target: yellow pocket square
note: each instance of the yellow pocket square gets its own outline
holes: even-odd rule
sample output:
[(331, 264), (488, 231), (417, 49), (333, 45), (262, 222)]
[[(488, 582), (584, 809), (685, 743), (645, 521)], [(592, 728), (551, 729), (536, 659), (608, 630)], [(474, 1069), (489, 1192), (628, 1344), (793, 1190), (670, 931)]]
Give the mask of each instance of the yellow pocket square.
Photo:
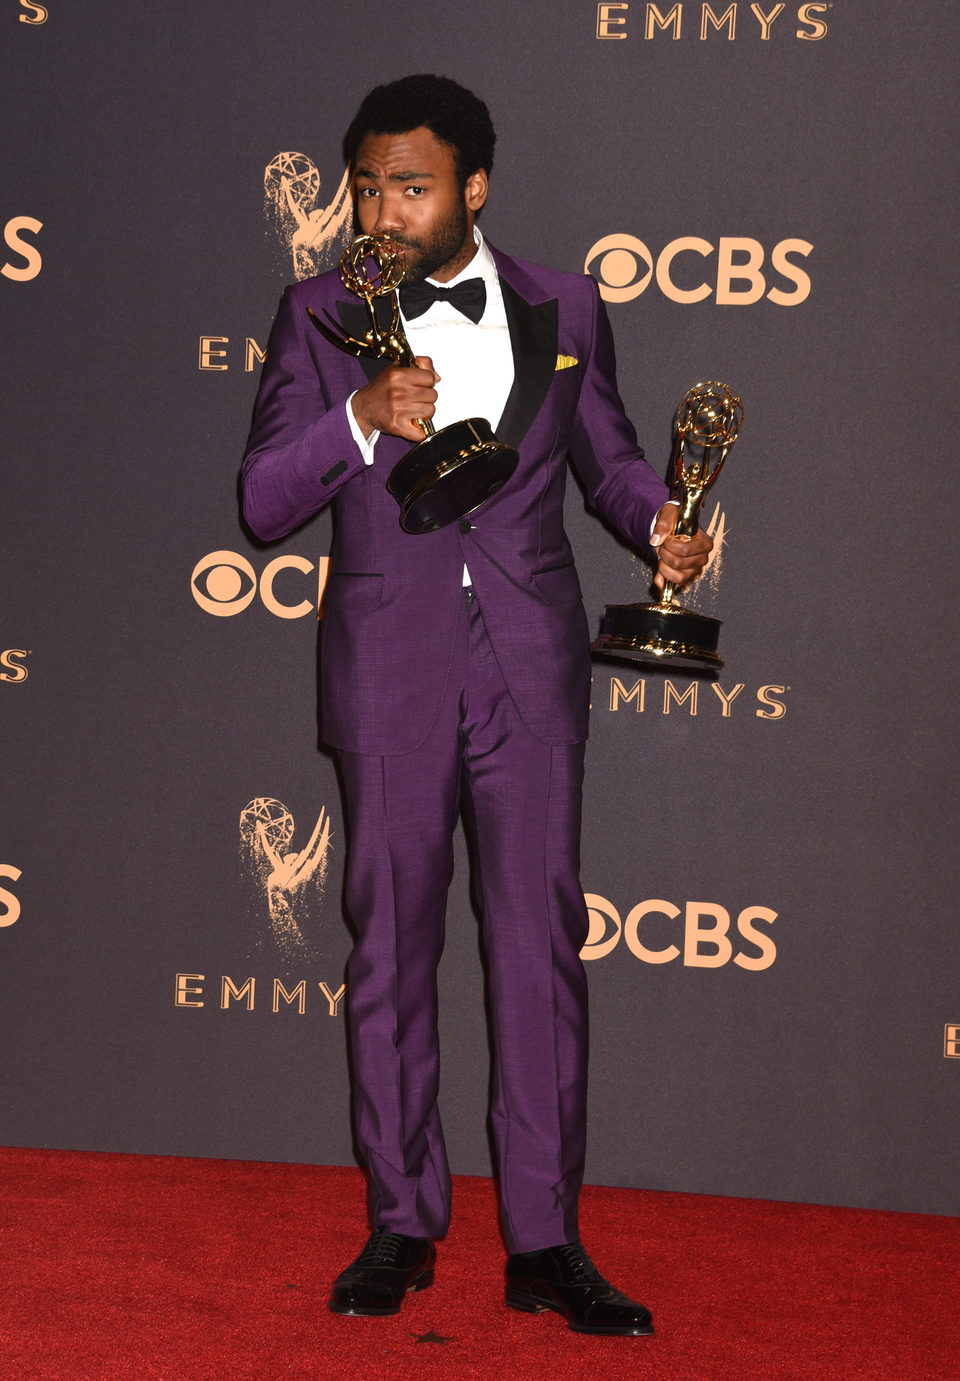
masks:
[(577, 366), (579, 362), (577, 358), (572, 356), (562, 354), (558, 354), (555, 369), (557, 371)]

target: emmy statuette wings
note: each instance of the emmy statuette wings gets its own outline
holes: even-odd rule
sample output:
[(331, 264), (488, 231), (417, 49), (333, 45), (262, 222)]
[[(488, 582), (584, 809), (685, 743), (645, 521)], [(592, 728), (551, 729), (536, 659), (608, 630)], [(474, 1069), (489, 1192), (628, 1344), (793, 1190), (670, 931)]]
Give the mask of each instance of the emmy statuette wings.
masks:
[[(692, 671), (718, 669), (723, 664), (717, 652), (721, 622), (681, 607), (674, 601), (675, 585), (667, 581), (658, 602), (605, 607), (599, 638), (591, 646), (595, 653), (665, 665), (683, 666)], [(671, 459), (673, 491), (680, 505), (674, 534), (692, 536), (698, 530), (698, 514), (707, 491), (715, 481), (743, 423), (742, 401), (723, 383), (712, 381), (695, 384), (683, 397), (676, 412), (677, 432)], [(694, 454), (685, 455), (688, 446)]]
[[(425, 436), (393, 467), (386, 485), (400, 506), (400, 526), (411, 535), (436, 531), (476, 510), (511, 477), (519, 460), (515, 449), (496, 440), (490, 423), (481, 417), (463, 420), (436, 431), (428, 418), (414, 420)], [(386, 236), (360, 236), (354, 239), (340, 260), (339, 271), (344, 286), (365, 302), (369, 324), (361, 339), (344, 334), (338, 323), (326, 312), (324, 322), (308, 306), (307, 310), (314, 325), (331, 344), (346, 353), (410, 367), (416, 362), (401, 321), (397, 291), (405, 275), (402, 248)], [(377, 317), (375, 299), (387, 298), (389, 321)]]

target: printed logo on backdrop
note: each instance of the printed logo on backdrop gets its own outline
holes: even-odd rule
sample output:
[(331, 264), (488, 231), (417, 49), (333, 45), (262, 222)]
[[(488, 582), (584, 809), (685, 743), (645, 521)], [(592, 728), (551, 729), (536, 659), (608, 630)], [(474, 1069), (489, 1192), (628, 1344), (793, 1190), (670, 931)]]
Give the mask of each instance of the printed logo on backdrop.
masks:
[(224, 973), (215, 979), (205, 973), (177, 972), (174, 977), (174, 1005), (179, 1008), (228, 1011), (286, 1013), (335, 1016), (341, 1015), (346, 983), (331, 984), (324, 980), (316, 981), (302, 978), (297, 982), (277, 977), (269, 978), (253, 975), (238, 979)]
[(283, 803), (271, 797), (256, 797), (241, 812), (239, 820), (241, 866), (248, 881), (253, 882), (256, 895), (256, 911), (262, 930), (259, 947), (278, 953), (285, 959), (316, 959), (318, 950), (317, 935), (320, 926), (331, 836), (330, 816), (322, 806), (306, 844), (299, 849), (294, 845), (295, 823), (293, 815)]
[(21, 215), (12, 218), (5, 223), (3, 233), (5, 257), (0, 267), (0, 274), (12, 281), (21, 282), (31, 281), (38, 276), (42, 267), (42, 256), (30, 237), (36, 236), (43, 228), (43, 222), (31, 216)]
[(585, 897), (590, 924), (587, 940), (579, 955), (586, 961), (605, 959), (622, 942), (634, 957), (649, 966), (680, 962), (686, 968), (719, 969), (731, 963), (747, 971), (761, 971), (771, 967), (777, 956), (776, 946), (765, 928), (777, 921), (777, 912), (760, 904), (741, 908), (736, 915), (718, 903), (687, 901), (682, 907), (663, 899), (648, 899), (633, 906), (622, 920), (616, 907), (603, 896), (586, 893)]
[[(345, 170), (331, 199), (323, 201), (320, 172), (310, 155), (290, 151), (278, 153), (266, 166), (264, 173), (264, 214), (278, 250), (280, 264), (286, 277), (291, 271), (298, 281), (325, 271), (339, 261), (349, 231), (352, 214), (349, 173)], [(242, 357), (244, 372), (253, 372), (265, 358), (265, 351), (253, 336), (243, 337), (243, 348), (230, 349), (230, 336), (202, 333), (198, 343), (198, 369), (208, 372), (227, 372), (232, 364), (238, 369)]]
[(0, 681), (10, 684), (21, 684), (28, 678), (29, 672), (25, 663), (30, 654), (29, 650), (24, 649), (8, 648), (0, 652)]
[[(248, 913), (250, 944), (246, 957), (215, 976), (184, 969), (174, 974), (173, 999), (176, 1008), (225, 1012), (339, 1016), (347, 989), (341, 975), (349, 937), (338, 906), (328, 906), (326, 896), (333, 835), (330, 813), (322, 806), (308, 835), (298, 828), (292, 812), (281, 800), (261, 795), (250, 800), (240, 813), (238, 822), (240, 871), (249, 893)], [(249, 972), (247, 965), (260, 967), (260, 972)], [(313, 976), (304, 976), (304, 969), (313, 969)]]
[(661, 5), (630, 0), (602, 0), (596, 6), (596, 39), (601, 40), (624, 40), (638, 36), (645, 40), (677, 41), (683, 38), (733, 42), (744, 37), (770, 43), (772, 35), (777, 39), (792, 38), (803, 41), (818, 41), (826, 36), (829, 27), (824, 17), (832, 7), (831, 3), (804, 3), (789, 9), (785, 3), (763, 5), (732, 2), (727, 4), (668, 2)]
[[(610, 713), (632, 711), (638, 714), (652, 713), (667, 716), (678, 713), (694, 717), (743, 718), (752, 714), (752, 718), (764, 721), (779, 721), (785, 718), (788, 709), (783, 698), (791, 688), (781, 684), (763, 684), (751, 692), (744, 683), (736, 683), (725, 688), (719, 680), (701, 682), (694, 678), (681, 689), (670, 678), (657, 676), (649, 682), (646, 678), (624, 676), (610, 673), (602, 702)], [(593, 704), (601, 703), (598, 688), (598, 677), (596, 671), (593, 676)]]
[(945, 1058), (960, 1059), (960, 1024), (948, 1023), (944, 1025), (944, 1036), (943, 1053)]
[(269, 560), (259, 574), (247, 556), (228, 550), (218, 550), (207, 554), (195, 565), (190, 578), (191, 593), (196, 603), (207, 613), (217, 617), (234, 617), (246, 611), (256, 599), (269, 612), (279, 618), (294, 619), (317, 614), (321, 604), (329, 567), (329, 557), (321, 557), (314, 561), (289, 553)]
[(30, 0), (20, 0), (20, 8), (19, 21), (24, 24), (35, 26), (44, 24), (48, 17), (48, 6), (34, 2)]
[(321, 178), (317, 166), (309, 155), (296, 152), (280, 152), (268, 163), (264, 172), (264, 214), (271, 225), (285, 255), (289, 255), (295, 277), (302, 280), (330, 268), (339, 260), (352, 212), (349, 171), (345, 170), (331, 200), (324, 204), (321, 198)]
[(697, 304), (712, 296), (718, 306), (751, 306), (764, 299), (786, 308), (806, 302), (811, 290), (811, 277), (795, 260), (808, 258), (813, 249), (812, 243), (800, 238), (784, 238), (768, 249), (755, 238), (744, 236), (718, 236), (716, 245), (699, 236), (682, 236), (674, 239), (654, 254), (642, 240), (631, 234), (617, 232), (601, 237), (586, 252), (583, 271), (596, 277), (605, 302), (625, 303), (642, 295), (653, 281), (666, 299), (681, 305)]
[[(5, 928), (11, 926), (21, 917), (21, 904), (15, 893), (0, 882), (0, 928)], [(0, 864), (0, 880), (5, 879), (14, 883), (18, 882), (22, 875), (21, 869), (9, 864)]]

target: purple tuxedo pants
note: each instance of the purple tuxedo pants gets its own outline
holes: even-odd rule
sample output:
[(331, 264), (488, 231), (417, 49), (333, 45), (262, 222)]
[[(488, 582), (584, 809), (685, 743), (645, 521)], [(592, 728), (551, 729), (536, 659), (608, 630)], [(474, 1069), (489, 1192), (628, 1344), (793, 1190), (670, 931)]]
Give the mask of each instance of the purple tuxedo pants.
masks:
[(348, 967), (348, 1009), (353, 1067), (355, 1132), (370, 1176), (370, 1221), (409, 1235), (440, 1238), (448, 1228), (451, 1186), (438, 1108), (437, 968), (443, 947), (446, 896), (453, 869), (452, 838), (461, 809), (473, 837), (494, 1039), (491, 1119), (497, 1156), (504, 1234), (508, 1251), (528, 1251), (577, 1239), (577, 1203), (583, 1170), (586, 1109), (587, 983), (580, 955), (589, 921), (578, 878), (583, 744), (555, 747), (535, 740), (518, 716), (498, 667), (477, 602), (466, 597), (441, 714), (426, 741), (411, 753), (385, 758), (340, 753), (351, 835), (346, 874), (347, 909), (358, 934)]

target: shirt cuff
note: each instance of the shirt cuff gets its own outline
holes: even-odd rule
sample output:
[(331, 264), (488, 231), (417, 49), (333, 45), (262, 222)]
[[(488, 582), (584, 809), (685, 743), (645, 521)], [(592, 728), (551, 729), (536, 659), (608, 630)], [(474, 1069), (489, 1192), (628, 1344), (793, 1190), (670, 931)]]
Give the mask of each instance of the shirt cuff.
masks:
[[(660, 510), (658, 510), (650, 524), (650, 536), (652, 537)], [(669, 499), (661, 506), (661, 508), (668, 505), (679, 507), (679, 504), (677, 500)]]
[(372, 431), (369, 437), (364, 437), (353, 411), (351, 404), (356, 391), (347, 398), (345, 406), (348, 423), (353, 437), (361, 453), (365, 465), (370, 466), (374, 463), (374, 447), (380, 435), (379, 429)]

